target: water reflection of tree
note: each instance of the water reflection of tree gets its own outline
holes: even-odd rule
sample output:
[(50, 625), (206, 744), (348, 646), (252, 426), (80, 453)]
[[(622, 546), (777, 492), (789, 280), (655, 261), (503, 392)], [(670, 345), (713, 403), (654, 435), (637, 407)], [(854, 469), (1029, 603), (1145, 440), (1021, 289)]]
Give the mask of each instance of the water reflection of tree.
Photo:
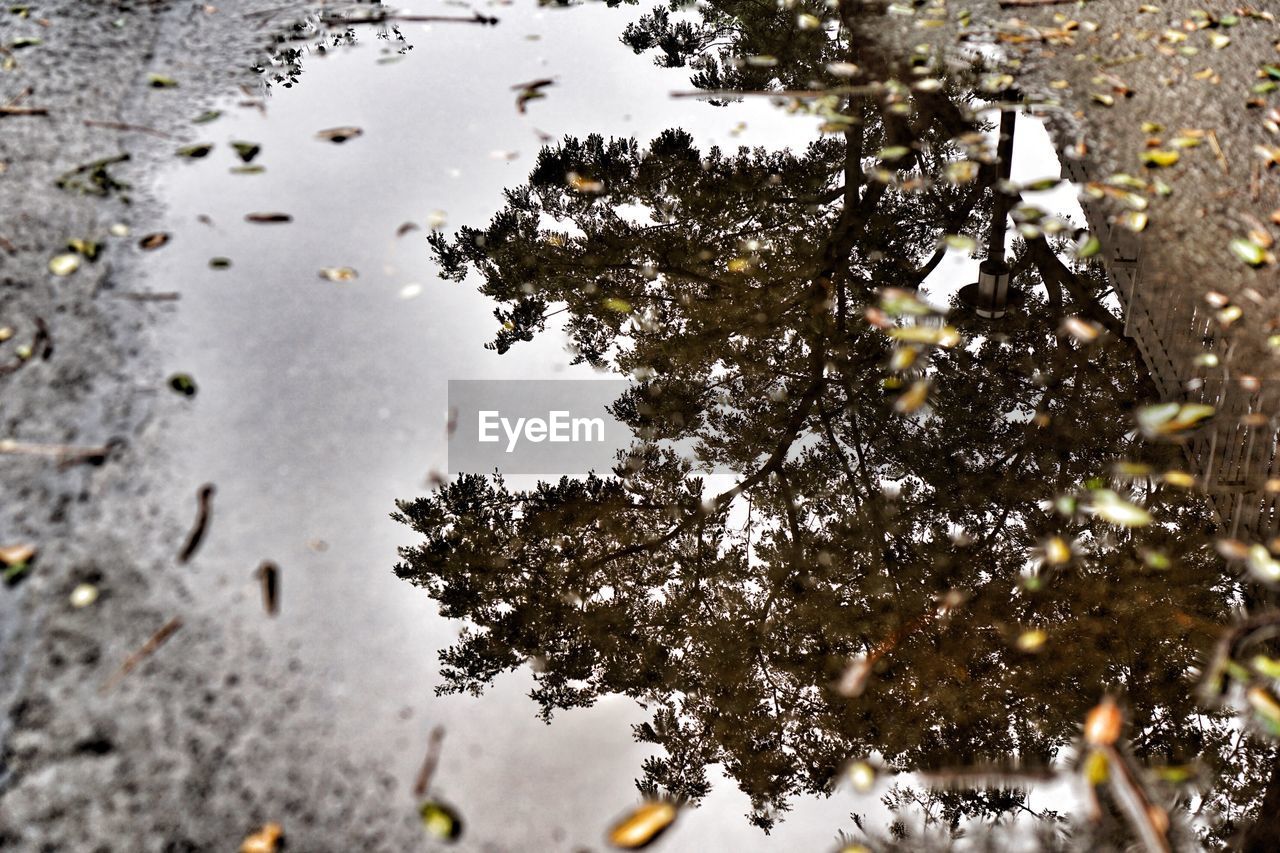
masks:
[[(1117, 328), (1099, 271), (1063, 263), (1040, 236), (1022, 242), (1014, 262), (1028, 295), (1024, 308), (993, 327), (962, 319), (945, 329), (909, 295), (942, 260), (941, 237), (982, 233), (993, 177), (963, 90), (879, 82), (825, 101), (829, 133), (803, 152), (699, 151), (685, 132), (669, 130), (643, 148), (637, 140), (571, 139), (542, 152), (530, 177), (487, 227), (431, 240), (446, 276), (479, 272), (502, 326), (492, 346), (505, 352), (560, 314), (580, 359), (639, 378), (638, 387), (615, 407), (647, 440), (694, 440), (700, 463), (734, 471), (737, 485), (716, 495), (671, 451), (643, 444), (609, 476), (562, 480), (522, 492), (479, 476), (463, 476), (431, 497), (401, 503), (399, 516), (427, 538), (404, 552), (397, 574), (428, 589), (446, 615), (471, 625), (443, 656), (448, 691), (481, 691), (501, 673), (532, 661), (542, 716), (617, 692), (640, 699), (653, 713), (635, 736), (662, 749), (644, 765), (640, 788), (696, 801), (708, 792), (707, 766), (719, 763), (752, 799), (752, 820), (767, 829), (797, 794), (829, 791), (849, 758), (878, 753), (892, 770), (935, 770), (1016, 759), (1023, 768), (1045, 767), (1073, 743), (1085, 713), (1107, 690), (1123, 693), (1131, 711), (1130, 749), (1146, 766), (1201, 764), (1208, 775), (1239, 768), (1207, 801), (1219, 842), (1231, 831), (1233, 814), (1259, 800), (1268, 752), (1196, 707), (1187, 678), (1236, 595), (1205, 548), (1211, 518), (1201, 503), (1116, 460), (1138, 460), (1158, 471), (1178, 464), (1172, 449), (1142, 445), (1130, 435), (1132, 406), (1153, 395), (1135, 371), (1136, 353), (1099, 327)], [(780, 64), (733, 62), (732, 57), (780, 54), (776, 12), (721, 3), (687, 29), (656, 11), (623, 36), (635, 50), (659, 49), (664, 65), (693, 65), (695, 85), (714, 89), (795, 87), (822, 74), (849, 46), (820, 39)], [(1001, 819), (1026, 807), (1025, 792), (999, 782), (940, 794), (928, 806), (940, 824)], [(1131, 531), (1084, 512), (1112, 490), (1150, 508), (1158, 522)], [(1057, 331), (1068, 314), (1094, 321), (1073, 338)], [(1089, 843), (1107, 847), (1118, 821), (1104, 821)], [(1056, 536), (1075, 543), (1069, 559), (1042, 544)]]

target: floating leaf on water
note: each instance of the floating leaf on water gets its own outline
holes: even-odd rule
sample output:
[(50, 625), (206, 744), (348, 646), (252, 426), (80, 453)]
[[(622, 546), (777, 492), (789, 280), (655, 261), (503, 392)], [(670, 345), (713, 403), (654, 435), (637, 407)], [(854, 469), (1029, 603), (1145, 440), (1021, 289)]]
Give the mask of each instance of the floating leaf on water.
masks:
[(170, 240), (170, 235), (165, 232), (156, 232), (144, 236), (139, 240), (138, 244), (141, 249), (149, 251), (157, 249), (165, 245)]
[(402, 287), (398, 293), (398, 297), (406, 300), (415, 298), (421, 294), (423, 290), (422, 285), (415, 283), (410, 283)]
[(875, 767), (865, 760), (857, 760), (848, 765), (846, 772), (852, 786), (857, 793), (862, 794), (869, 793), (875, 786), (877, 775)]
[(197, 392), (197, 387), (192, 375), (185, 373), (175, 373), (169, 378), (168, 383), (169, 387), (175, 392), (187, 397), (193, 397)]
[(320, 131), (315, 135), (319, 139), (329, 141), (336, 143), (342, 143), (348, 140), (362, 135), (363, 131), (361, 128), (352, 126), (344, 126), (326, 129)]
[(1247, 701), (1254, 712), (1257, 720), (1264, 730), (1274, 736), (1280, 736), (1280, 704), (1272, 692), (1261, 686), (1253, 686), (1246, 693)]
[(860, 68), (856, 64), (848, 62), (831, 62), (826, 65), (826, 70), (834, 76), (847, 78), (855, 76), (860, 73)]
[(777, 65), (778, 61), (777, 57), (770, 55), (752, 55), (744, 58), (744, 62), (751, 67), (773, 67)]
[(250, 163), (261, 152), (261, 147), (259, 144), (242, 141), (233, 141), (231, 145), (237, 156), (245, 163)]
[(623, 299), (614, 297), (610, 297), (603, 300), (602, 305), (607, 309), (620, 313), (627, 314), (631, 313), (632, 309), (631, 303)]
[(1102, 244), (1096, 236), (1090, 235), (1085, 240), (1076, 250), (1076, 257), (1080, 259), (1086, 259), (1095, 255), (1101, 250)]
[(247, 214), (246, 213), (245, 220), (253, 223), (287, 223), (292, 221), (292, 217), (290, 214), (277, 212), (256, 212)]
[(75, 272), (79, 267), (81, 263), (81, 259), (79, 255), (75, 253), (66, 253), (53, 256), (47, 265), (51, 273), (58, 276), (68, 276)]
[(1090, 511), (1105, 521), (1123, 527), (1142, 527), (1152, 522), (1152, 517), (1146, 510), (1122, 498), (1114, 492), (1106, 489), (1097, 489), (1091, 493)]
[(1249, 547), (1245, 561), (1246, 567), (1255, 578), (1267, 583), (1275, 583), (1280, 582), (1280, 563), (1273, 557), (1265, 546), (1256, 544)]
[(447, 805), (436, 801), (424, 801), (419, 808), (419, 814), (424, 827), (429, 835), (438, 840), (445, 841), (455, 841), (462, 835), (463, 825), (461, 818), (454, 809)]
[(750, 271), (753, 267), (752, 260), (745, 258), (732, 258), (727, 263), (727, 271), (734, 273), (741, 273)]
[(946, 179), (953, 184), (967, 184), (976, 179), (979, 173), (979, 164), (970, 160), (961, 160), (948, 163), (945, 170)]
[(960, 343), (962, 339), (960, 333), (954, 328), (950, 326), (939, 326), (913, 325), (893, 328), (888, 331), (889, 337), (902, 343), (935, 345), (945, 348), (951, 348)]
[(1170, 402), (1140, 407), (1136, 413), (1136, 419), (1143, 432), (1150, 437), (1176, 434), (1195, 427), (1213, 416), (1216, 410), (1207, 404)]
[(229, 258), (219, 256), (211, 258), (208, 263), (209, 267), (213, 269), (226, 269), (231, 267), (232, 263)]
[(1178, 470), (1170, 470), (1163, 473), (1161, 478), (1163, 482), (1174, 487), (1190, 489), (1194, 487), (1196, 483), (1195, 477), (1188, 473)]
[(240, 853), (275, 853), (279, 850), (283, 835), (283, 828), (278, 823), (267, 823), (261, 829), (245, 838), (240, 848)]
[(99, 591), (97, 587), (91, 584), (85, 583), (80, 583), (72, 591), (69, 597), (69, 602), (73, 608), (80, 609), (92, 605), (97, 599), (99, 595)]
[(1154, 570), (1163, 571), (1169, 569), (1173, 564), (1169, 557), (1161, 552), (1149, 549), (1142, 549), (1141, 554), (1145, 566)]
[(1213, 368), (1219, 366), (1220, 360), (1216, 354), (1212, 353), (1203, 353), (1194, 358), (1194, 363), (1200, 367)]
[(944, 243), (950, 248), (971, 253), (977, 248), (977, 241), (970, 236), (957, 234), (949, 234), (944, 237)]
[(129, 236), (130, 230), (128, 226), (122, 223), (114, 223), (109, 228), (109, 233), (113, 236), (123, 238)]
[(323, 279), (335, 282), (346, 282), (358, 278), (358, 272), (352, 267), (328, 267), (319, 269), (319, 276)]
[(1094, 746), (1109, 746), (1115, 744), (1120, 736), (1123, 725), (1123, 713), (1112, 697), (1106, 697), (1087, 714), (1084, 726), (1084, 736), (1087, 743)]
[(1082, 344), (1093, 343), (1100, 335), (1103, 329), (1100, 325), (1075, 315), (1072, 315), (1064, 319), (1059, 328), (1059, 332), (1072, 338)]
[(1045, 541), (1042, 547), (1046, 564), (1052, 566), (1059, 566), (1068, 563), (1072, 557), (1072, 550), (1070, 544), (1060, 536), (1054, 536)]
[(803, 30), (811, 30), (819, 28), (822, 23), (821, 19), (814, 15), (807, 13), (801, 13), (797, 15), (796, 21), (798, 29)]
[(427, 226), (434, 231), (443, 228), (447, 221), (447, 215), (445, 211), (441, 210), (432, 210), (427, 217)]
[(206, 157), (212, 150), (214, 146), (209, 143), (199, 143), (180, 147), (174, 152), (178, 156), (190, 159), (200, 159)]
[(917, 360), (920, 352), (917, 348), (908, 346), (904, 347), (895, 347), (891, 354), (889, 366), (892, 371), (897, 372), (902, 372), (910, 368)]
[(933, 309), (921, 300), (915, 292), (899, 288), (885, 288), (879, 295), (879, 304), (881, 309), (890, 316), (928, 316), (935, 313)]
[(592, 194), (598, 194), (604, 192), (605, 188), (604, 182), (599, 180), (587, 178), (575, 172), (569, 172), (566, 177), (568, 183), (571, 189), (577, 192)]
[(1161, 133), (1165, 129), (1163, 125), (1159, 123), (1150, 121), (1143, 121), (1141, 125), (1142, 132), (1149, 136)]
[(651, 843), (673, 824), (679, 814), (675, 805), (666, 801), (651, 800), (642, 804), (618, 821), (610, 830), (607, 836), (608, 841), (612, 846), (622, 849), (640, 849)]
[(216, 120), (221, 117), (223, 111), (217, 110), (209, 110), (192, 119), (192, 123), (197, 124), (205, 124)]
[(1214, 542), (1215, 550), (1223, 557), (1230, 560), (1243, 561), (1248, 557), (1249, 550), (1247, 545), (1243, 542), (1237, 539), (1225, 538), (1220, 538)]
[(1149, 167), (1168, 167), (1177, 163), (1181, 157), (1176, 150), (1162, 149), (1157, 148), (1142, 152), (1141, 157), (1143, 164)]
[(1219, 50), (1226, 48), (1231, 42), (1230, 37), (1222, 33), (1211, 33), (1209, 36), (1210, 43), (1213, 48)]
[(1144, 212), (1136, 210), (1131, 210), (1123, 212), (1118, 218), (1118, 222), (1127, 229), (1136, 233), (1143, 231), (1146, 227), (1148, 223), (1148, 215)]
[(899, 160), (906, 157), (911, 153), (911, 149), (907, 146), (889, 146), (880, 150), (877, 155), (878, 159), (884, 162), (891, 162)]
[(1239, 259), (1250, 266), (1258, 267), (1267, 262), (1267, 254), (1265, 249), (1249, 238), (1236, 237), (1232, 239), (1229, 244), (1230, 251)]
[(1105, 93), (1092, 93), (1091, 97), (1093, 101), (1104, 106), (1109, 107), (1114, 106), (1115, 100), (1112, 95)]
[(147, 75), (147, 82), (153, 88), (174, 88), (179, 85), (177, 80), (169, 76), (153, 72)]
[(1220, 324), (1227, 326), (1235, 322), (1243, 316), (1243, 309), (1237, 305), (1230, 305), (1217, 312), (1215, 317)]
[(231, 167), (228, 171), (232, 174), (243, 175), (260, 174), (266, 171), (264, 166), (257, 164), (244, 164)]
[(1257, 672), (1265, 677), (1275, 680), (1280, 680), (1280, 660), (1259, 654), (1250, 659), (1250, 666)]
[(910, 414), (920, 409), (927, 401), (930, 388), (930, 382), (923, 378), (916, 381), (894, 401), (894, 410), (901, 414)]
[(1047, 632), (1041, 629), (1030, 629), (1021, 633), (1016, 640), (1016, 645), (1019, 651), (1030, 653), (1037, 651), (1047, 642), (1048, 636)]

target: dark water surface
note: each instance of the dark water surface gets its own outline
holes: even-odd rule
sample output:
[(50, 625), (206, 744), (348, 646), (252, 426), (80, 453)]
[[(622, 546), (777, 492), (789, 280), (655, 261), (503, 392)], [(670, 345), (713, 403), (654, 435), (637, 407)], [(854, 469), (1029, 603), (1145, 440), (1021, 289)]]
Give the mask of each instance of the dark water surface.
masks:
[[(1263, 732), (1280, 727), (1265, 636), (1242, 633), (1215, 653), (1215, 644), (1243, 607), (1260, 614), (1276, 568), (1257, 520), (1223, 540), (1196, 442), (1229, 418), (1211, 409), (1151, 407), (1169, 396), (1133, 341), (1116, 270), (1158, 175), (1106, 179), (1091, 189), (1054, 181), (1063, 169), (1042, 118), (1054, 113), (973, 52), (893, 52), (860, 35), (858, 13), (818, 5), (718, 4), (673, 15), (695, 27), (645, 35), (666, 19), (636, 7), (551, 8), (500, 6), (500, 26), (400, 23), (410, 51), (362, 26), (355, 46), (305, 55), (297, 85), (272, 87), (263, 110), (228, 101), (225, 116), (202, 128), (215, 153), (171, 168), (162, 181), (174, 238), (151, 279), (181, 290), (166, 366), (195, 376), (200, 390), (183, 422), (188, 480), (217, 483), (217, 527), (195, 564), (200, 595), (225, 602), (229, 620), (260, 622), (251, 568), (266, 557), (282, 566), (282, 611), (266, 630), (316, 676), (340, 738), (410, 780), (432, 725), (447, 731), (431, 793), (464, 815), (463, 849), (597, 849), (610, 822), (646, 796), (686, 805), (657, 847), (674, 850), (919, 849), (956, 842), (1005, 848), (1220, 847), (1260, 808), (1274, 752)], [(437, 488), (428, 473), (446, 471), (447, 380), (621, 376), (636, 380), (616, 411), (637, 430), (636, 452), (611, 473), (548, 484), (454, 472)], [(980, 314), (960, 296), (983, 269), (1011, 276), (1015, 297)], [(232, 174), (231, 140), (260, 143), (262, 174)], [(1011, 174), (998, 165), (1001, 114), (1016, 115)], [(1212, 327), (1186, 372), (1218, 376)], [(659, 45), (679, 67), (659, 68), (618, 40), (628, 23), (631, 46)], [(1114, 200), (1126, 207), (1104, 234), (1090, 224)], [(364, 131), (340, 145), (315, 134), (341, 125)], [(287, 224), (246, 223), (247, 212), (288, 212)], [(517, 110), (518, 84), (545, 79), (547, 85)], [(661, 451), (675, 439), (698, 446), (697, 460)], [(670, 95), (699, 86), (729, 105)], [(752, 93), (768, 88), (799, 93), (776, 103)], [(333, 282), (318, 273), (344, 266), (359, 277)]]

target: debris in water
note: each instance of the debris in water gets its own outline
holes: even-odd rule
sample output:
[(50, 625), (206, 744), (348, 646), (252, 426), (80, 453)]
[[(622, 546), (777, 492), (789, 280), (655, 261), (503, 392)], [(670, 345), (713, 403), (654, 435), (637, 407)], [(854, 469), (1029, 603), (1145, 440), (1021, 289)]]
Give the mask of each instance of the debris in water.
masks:
[(426, 795), (438, 763), (445, 730), (441, 725), (434, 726), (429, 734), (427, 751), (413, 788), (413, 796), (420, 799)]
[(353, 280), (358, 278), (358, 272), (354, 269), (350, 267), (326, 267), (319, 270), (319, 276), (326, 280), (336, 282), (344, 282)]
[(233, 141), (231, 144), (237, 156), (246, 164), (251, 163), (261, 151), (261, 146), (255, 143), (240, 141)]
[(436, 801), (426, 801), (421, 804), (419, 808), (420, 817), (425, 828), (429, 835), (441, 841), (455, 841), (461, 836), (463, 828), (461, 819), (453, 808), (447, 805)]
[(264, 608), (268, 616), (274, 617), (278, 612), (279, 602), (280, 574), (278, 566), (269, 560), (264, 560), (255, 572), (256, 576), (261, 584)]
[(655, 800), (643, 803), (615, 824), (606, 837), (612, 846), (623, 849), (640, 849), (651, 843), (673, 824), (678, 814), (677, 808), (672, 802)]
[(350, 139), (361, 136), (363, 132), (361, 128), (352, 126), (342, 126), (319, 131), (316, 136), (320, 139), (337, 143), (342, 143)]
[(521, 114), (527, 113), (526, 105), (530, 101), (545, 98), (546, 94), (540, 90), (555, 85), (554, 79), (544, 78), (512, 86), (512, 91), (518, 91), (516, 102), (517, 111)]
[(201, 159), (207, 156), (213, 149), (213, 144), (207, 143), (199, 143), (185, 146), (178, 148), (175, 153), (178, 156), (190, 159)]
[(197, 387), (192, 375), (185, 373), (175, 373), (169, 378), (168, 383), (169, 387), (175, 392), (187, 397), (193, 397), (197, 392)]
[(147, 82), (153, 88), (176, 88), (179, 84), (177, 80), (169, 76), (153, 72), (147, 75)]
[(287, 223), (292, 221), (292, 216), (286, 213), (274, 212), (254, 212), (245, 215), (246, 221), (254, 223)]
[(165, 245), (170, 240), (170, 234), (163, 232), (156, 232), (145, 236), (140, 239), (138, 244), (141, 249), (149, 251), (157, 249)]
[(198, 548), (205, 533), (209, 522), (211, 511), (211, 501), (216, 490), (213, 484), (203, 484), (197, 492), (197, 514), (195, 522), (177, 558), (178, 564), (184, 564), (190, 559)]

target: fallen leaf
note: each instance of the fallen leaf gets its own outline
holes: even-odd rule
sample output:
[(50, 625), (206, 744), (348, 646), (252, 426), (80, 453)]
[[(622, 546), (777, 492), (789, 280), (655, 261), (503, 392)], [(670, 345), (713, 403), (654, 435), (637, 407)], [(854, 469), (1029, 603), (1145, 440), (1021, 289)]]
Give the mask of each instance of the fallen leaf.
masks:
[(51, 273), (58, 276), (68, 276), (75, 272), (81, 264), (80, 255), (73, 253), (58, 254), (49, 260), (48, 267)]
[(610, 844), (620, 849), (640, 849), (651, 843), (673, 824), (678, 814), (676, 806), (668, 801), (647, 801), (636, 808), (613, 826), (607, 836)]
[(456, 811), (447, 805), (434, 801), (426, 801), (421, 804), (419, 808), (420, 817), (427, 833), (438, 840), (447, 841), (453, 841), (461, 836), (463, 828), (462, 822)]
[(185, 146), (178, 148), (175, 153), (176, 155), (190, 159), (200, 159), (206, 157), (212, 150), (214, 146), (208, 143), (199, 143)]
[(361, 128), (352, 126), (342, 126), (319, 131), (316, 135), (319, 139), (330, 141), (336, 143), (342, 143), (348, 140), (362, 135), (363, 131)]
[(1084, 726), (1085, 741), (1094, 746), (1111, 746), (1119, 739), (1123, 725), (1123, 714), (1119, 707), (1111, 697), (1106, 697), (1087, 714)]
[(292, 221), (292, 217), (290, 214), (277, 212), (257, 212), (251, 213), (245, 215), (246, 221), (254, 223), (287, 223)]
[(355, 269), (348, 267), (326, 267), (319, 270), (319, 276), (324, 279), (335, 282), (344, 282), (353, 280), (357, 278), (358, 274)]
[(245, 163), (250, 163), (261, 152), (261, 146), (255, 143), (239, 141), (233, 141), (231, 144), (233, 149), (239, 158)]
[(144, 250), (154, 250), (163, 246), (170, 240), (170, 234), (163, 232), (156, 232), (147, 235), (141, 238), (138, 243), (139, 247)]

